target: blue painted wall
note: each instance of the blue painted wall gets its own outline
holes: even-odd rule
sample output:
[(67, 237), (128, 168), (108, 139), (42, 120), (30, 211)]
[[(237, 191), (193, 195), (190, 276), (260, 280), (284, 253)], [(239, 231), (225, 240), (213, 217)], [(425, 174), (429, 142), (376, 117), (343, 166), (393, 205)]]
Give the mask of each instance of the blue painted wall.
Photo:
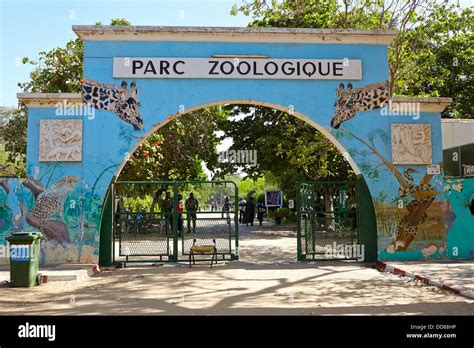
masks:
[(449, 258), (458, 259), (474, 259), (474, 210), (472, 213), (469, 207), (474, 199), (474, 178), (449, 177), (445, 179), (446, 213), (446, 225), (448, 233), (447, 237), (448, 243), (447, 243)]
[[(40, 180), (45, 187), (68, 175), (80, 176), (78, 182), (66, 201), (64, 218), (70, 235), (70, 243), (52, 243), (44, 262), (84, 262), (97, 261), (98, 251), (98, 224), (103, 198), (115, 172), (126, 156), (144, 134), (163, 121), (170, 115), (206, 104), (234, 100), (250, 100), (288, 107), (292, 106), (296, 112), (305, 115), (318, 124), (329, 129), (349, 153), (362, 171), (370, 189), (379, 218), (379, 259), (413, 259), (445, 257), (446, 236), (442, 208), (444, 199), (442, 177), (438, 175), (433, 177), (431, 182), (441, 193), (437, 196), (426, 224), (419, 227), (424, 231), (418, 235), (406, 251), (387, 251), (394, 238), (398, 220), (403, 213), (397, 206), (399, 184), (392, 174), (370, 150), (367, 146), (348, 134), (347, 131), (374, 145), (379, 153), (391, 161), (391, 123), (431, 123), (433, 144), (433, 163), (440, 163), (442, 159), (440, 114), (422, 113), (419, 119), (405, 116), (391, 117), (382, 115), (380, 109), (358, 113), (354, 118), (344, 123), (339, 130), (331, 129), (329, 125), (334, 112), (335, 92), (341, 82), (351, 82), (355, 88), (388, 80), (387, 46), (381, 45), (315, 44), (287, 44), (184, 42), (102, 42), (85, 41), (85, 78), (111, 84), (120, 85), (122, 79), (113, 79), (112, 74), (112, 57), (209, 57), (215, 54), (229, 54), (266, 55), (272, 58), (311, 58), (358, 59), (362, 60), (363, 79), (359, 81), (338, 81), (334, 80), (316, 81), (274, 80), (138, 79), (140, 110), (146, 128), (136, 131), (111, 111), (95, 110), (95, 117), (85, 116), (65, 117), (83, 119), (83, 161), (78, 163), (46, 163), (38, 161), (39, 131), (39, 120), (65, 118), (55, 115), (55, 108), (31, 108), (29, 112), (27, 166), (27, 174)], [(417, 183), (426, 172), (425, 166), (409, 166), (418, 170), (418, 174), (413, 176)], [(432, 226), (434, 219), (442, 219)], [(401, 172), (408, 167), (399, 166)], [(433, 245), (437, 249), (431, 253)]]

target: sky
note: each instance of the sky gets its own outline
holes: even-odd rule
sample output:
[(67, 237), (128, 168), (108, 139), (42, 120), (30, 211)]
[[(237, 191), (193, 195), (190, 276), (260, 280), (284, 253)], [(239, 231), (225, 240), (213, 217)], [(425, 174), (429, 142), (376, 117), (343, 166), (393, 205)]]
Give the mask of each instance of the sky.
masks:
[[(66, 42), (76, 37), (71, 29), (71, 25), (92, 25), (99, 21), (105, 24), (109, 24), (111, 18), (125, 18), (135, 25), (206, 26), (246, 26), (251, 19), (243, 15), (231, 16), (230, 11), (233, 4), (240, 4), (242, 0), (0, 0), (0, 105), (11, 106), (17, 106), (16, 93), (21, 92), (16, 83), (27, 81), (31, 66), (21, 64), (21, 58), (26, 57), (37, 59), (39, 51), (48, 51), (59, 46), (64, 47)], [(465, 7), (474, 5), (474, 0), (459, 0), (460, 4)]]
[(92, 25), (99, 21), (104, 24), (109, 24), (112, 18), (125, 18), (135, 25), (194, 26), (246, 26), (250, 19), (242, 15), (230, 16), (230, 10), (233, 4), (240, 3), (240, 0), (64, 0), (0, 0), (0, 105), (11, 106), (17, 106), (16, 93), (22, 92), (17, 86), (17, 82), (24, 82), (28, 80), (28, 75), (31, 70), (29, 66), (21, 64), (21, 58), (26, 57), (37, 59), (39, 51), (48, 51), (59, 46), (64, 46), (66, 42), (77, 37), (71, 29), (71, 25)]

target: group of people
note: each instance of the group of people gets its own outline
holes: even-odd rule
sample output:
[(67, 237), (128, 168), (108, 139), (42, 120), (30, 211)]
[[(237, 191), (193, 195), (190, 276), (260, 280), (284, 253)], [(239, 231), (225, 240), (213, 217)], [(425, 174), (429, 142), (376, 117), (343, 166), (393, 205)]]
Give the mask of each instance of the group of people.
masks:
[(253, 198), (254, 197), (250, 197), (248, 201), (241, 197), (239, 203), (239, 223), (253, 226), (255, 218), (255, 214), (257, 213), (257, 217), (260, 226), (262, 226), (263, 218), (266, 212), (264, 204), (260, 200), (256, 205)]
[[(186, 209), (187, 233), (196, 233), (196, 227), (197, 213), (199, 209), (199, 203), (193, 192), (191, 192), (183, 204), (183, 196), (178, 193), (178, 202), (177, 207), (178, 233), (181, 234), (183, 227), (183, 218), (182, 216), (184, 208)], [(263, 220), (266, 210), (264, 205), (260, 200), (256, 205), (253, 197), (249, 197), (248, 201), (241, 197), (239, 203), (239, 223), (253, 226), (256, 215), (261, 227)], [(159, 203), (161, 212), (165, 213), (167, 226), (173, 226), (173, 200), (169, 191), (167, 191), (164, 198)], [(227, 223), (230, 224), (230, 213), (232, 210), (232, 203), (227, 195), (224, 200), (222, 211), (223, 217), (226, 213)], [(160, 196), (158, 191), (152, 204), (152, 212), (159, 196)]]
[[(199, 209), (199, 203), (193, 192), (191, 192), (188, 197), (185, 201), (184, 207), (183, 208), (183, 197), (180, 193), (178, 196), (177, 213), (178, 211), (178, 233), (181, 234), (183, 227), (183, 220), (182, 216), (184, 208), (186, 208), (187, 224), (187, 233), (196, 233), (196, 226), (197, 212)], [(165, 213), (166, 217), (166, 222), (168, 226), (173, 226), (173, 200), (171, 197), (170, 192), (166, 192), (165, 197), (160, 203), (160, 210)], [(192, 224), (192, 230), (191, 227), (191, 222)], [(153, 206), (152, 209), (153, 212)]]

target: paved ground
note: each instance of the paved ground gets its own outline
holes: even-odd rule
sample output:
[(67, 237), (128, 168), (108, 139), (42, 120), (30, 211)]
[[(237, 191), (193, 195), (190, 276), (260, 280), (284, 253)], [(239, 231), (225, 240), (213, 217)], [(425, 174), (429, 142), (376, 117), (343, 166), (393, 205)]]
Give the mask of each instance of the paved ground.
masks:
[(190, 269), (185, 265), (167, 265), (160, 267), (130, 267), (105, 271), (87, 281), (79, 283), (63, 282), (48, 283), (31, 289), (0, 287), (0, 314), (42, 314), (47, 315), (92, 314), (120, 315), (133, 314), (140, 315), (153, 314), (176, 315), (206, 314), (232, 315), (245, 314), (332, 315), (345, 314), (402, 315), (425, 314), (448, 315), (474, 315), (474, 301), (414, 282), (405, 282), (401, 278), (350, 262), (296, 263), (295, 248), (296, 241), (294, 229), (281, 228), (277, 230), (255, 228), (241, 228), (241, 260), (226, 264), (222, 263), (211, 269), (203, 264)]

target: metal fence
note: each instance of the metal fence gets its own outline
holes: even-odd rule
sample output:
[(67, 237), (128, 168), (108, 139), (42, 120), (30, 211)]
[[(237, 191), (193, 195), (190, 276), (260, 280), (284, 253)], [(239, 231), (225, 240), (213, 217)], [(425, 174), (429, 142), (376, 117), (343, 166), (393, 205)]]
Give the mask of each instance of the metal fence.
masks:
[[(195, 239), (197, 245), (213, 245), (215, 239), (218, 258), (223, 259), (238, 259), (238, 190), (234, 182), (230, 181), (117, 181), (112, 184), (112, 200), (114, 234), (113, 249), (113, 262), (175, 262), (188, 260), (191, 247)], [(204, 261), (207, 256), (199, 256), (196, 261)]]
[(297, 236), (298, 260), (303, 261), (320, 259), (324, 260), (355, 259), (359, 256), (354, 255), (354, 249), (359, 241), (358, 225), (357, 218), (358, 214), (357, 207), (357, 183), (352, 181), (336, 182), (324, 181), (326, 182), (302, 182), (297, 184)]

